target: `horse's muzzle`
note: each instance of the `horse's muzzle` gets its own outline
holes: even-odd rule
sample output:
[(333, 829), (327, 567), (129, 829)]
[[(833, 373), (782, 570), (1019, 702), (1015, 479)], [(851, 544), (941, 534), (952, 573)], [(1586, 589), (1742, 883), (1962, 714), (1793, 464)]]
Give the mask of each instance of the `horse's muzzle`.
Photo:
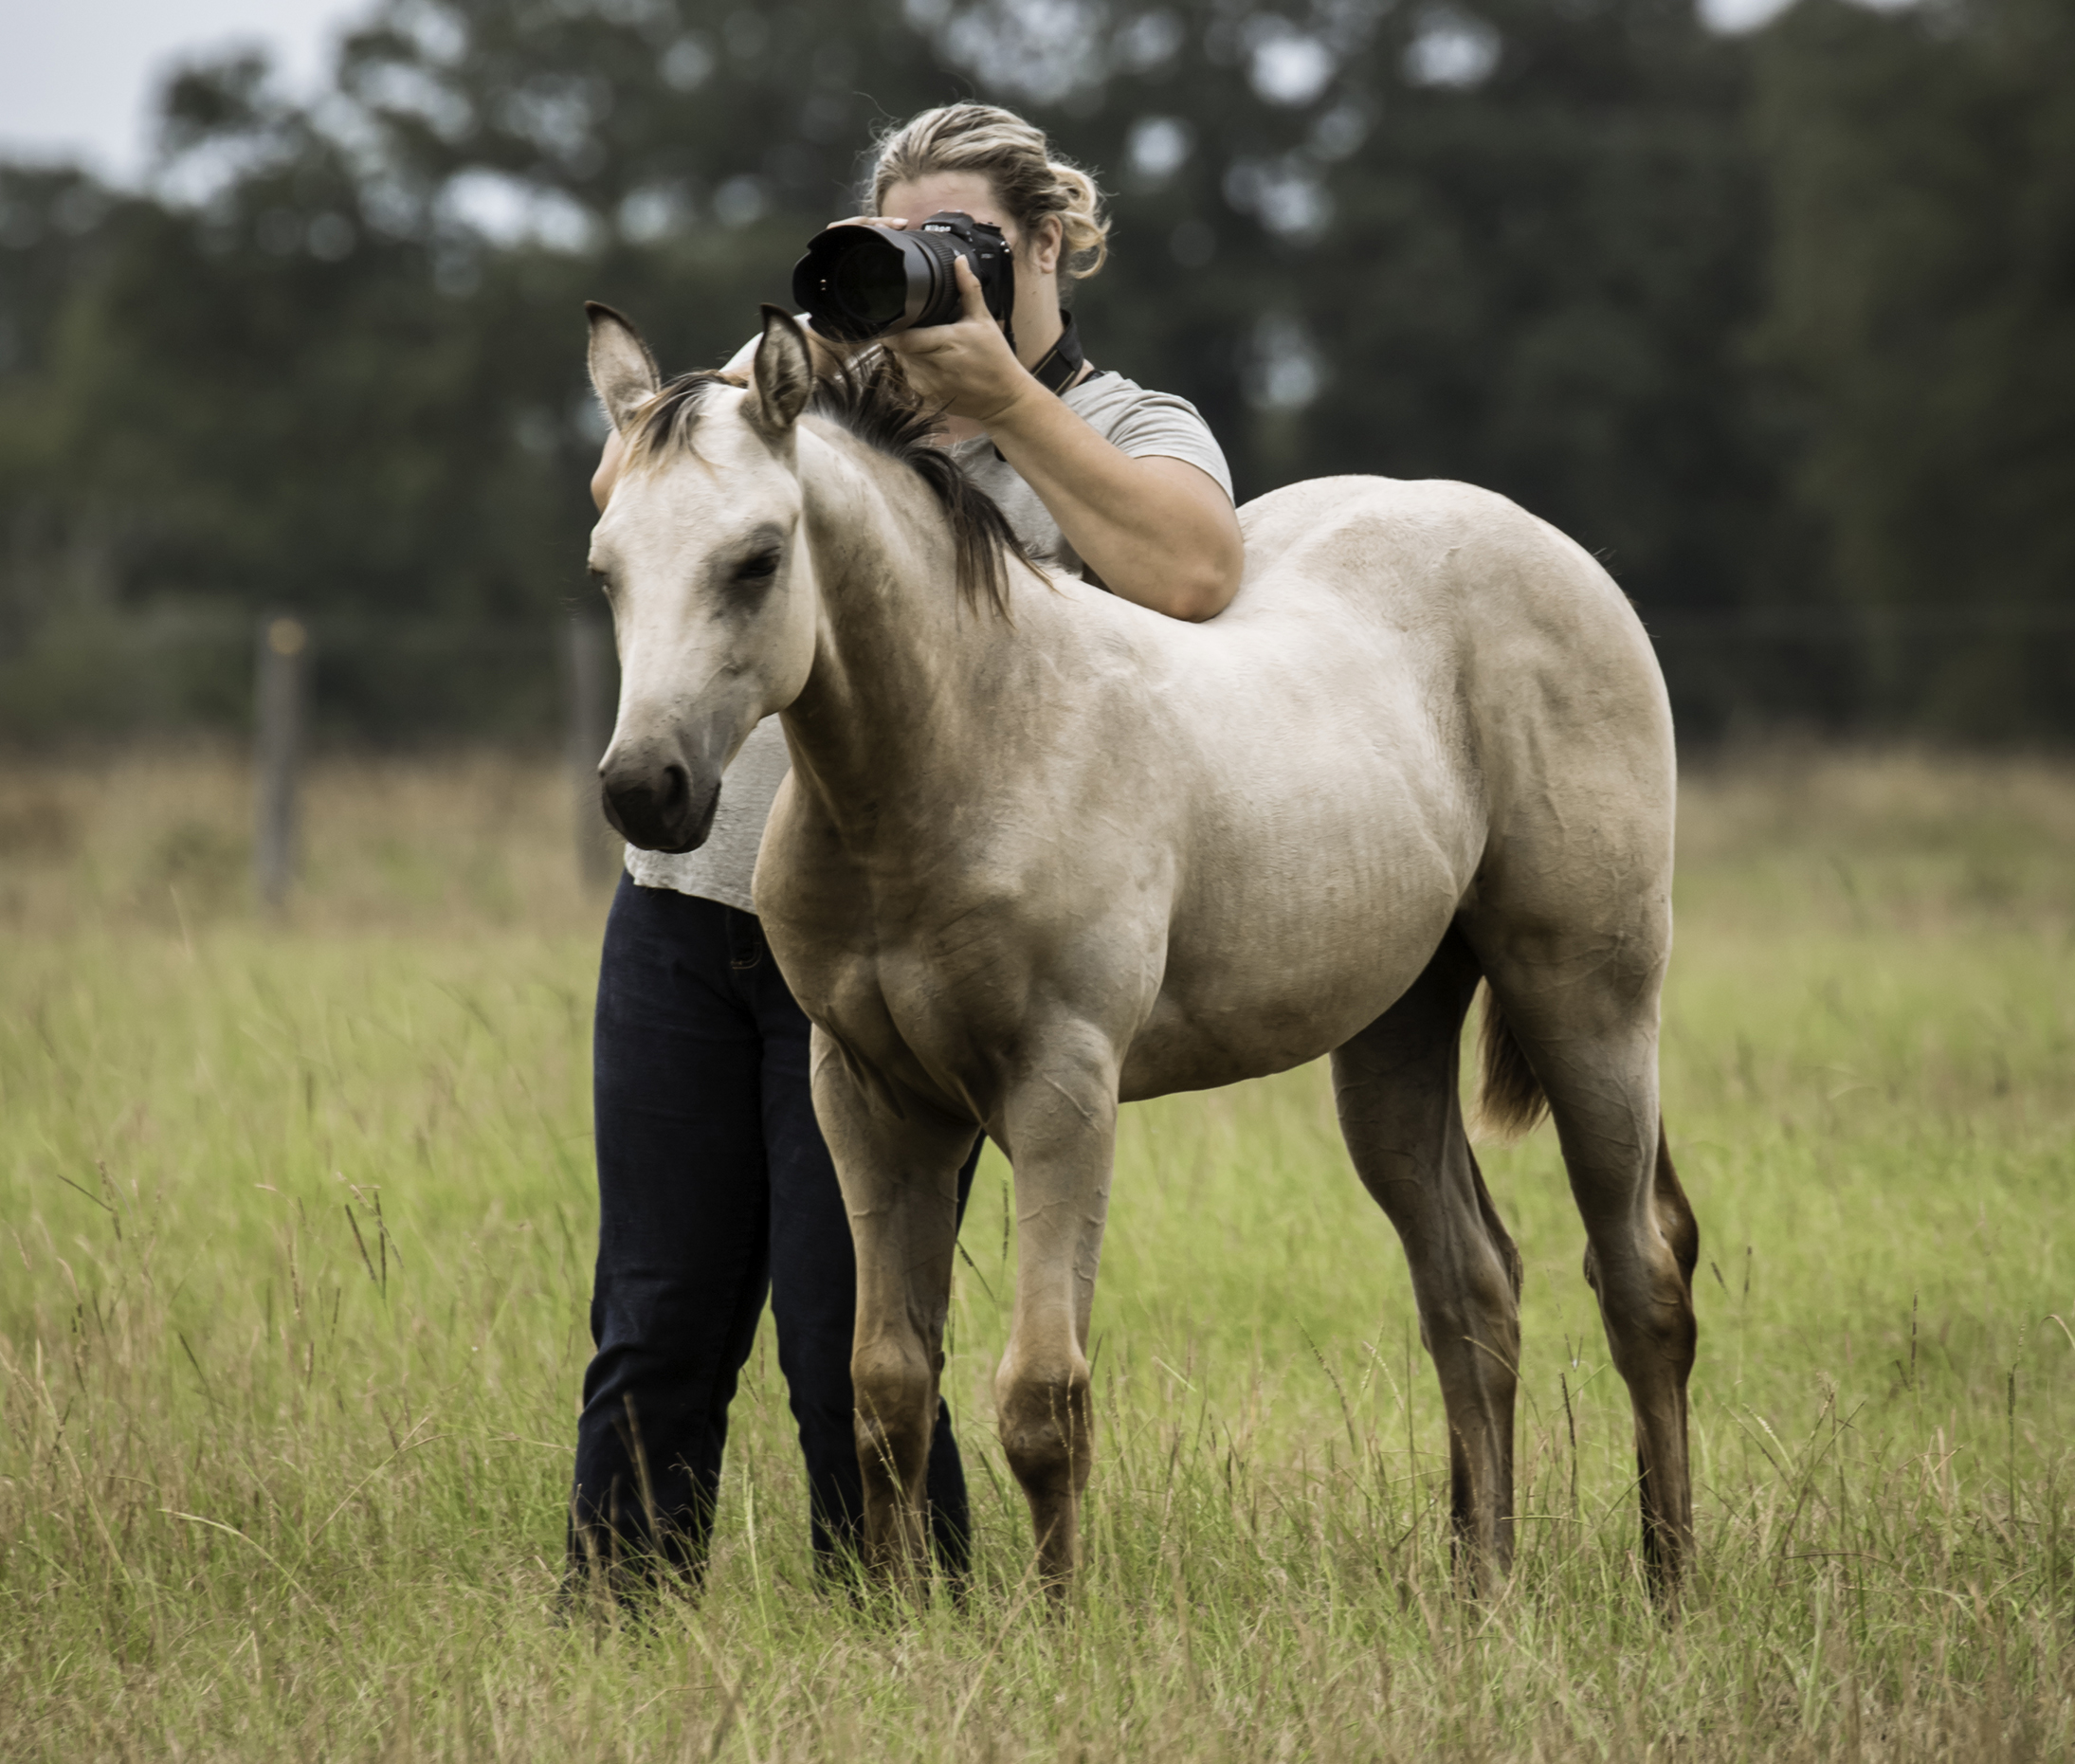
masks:
[(601, 797), (606, 819), (631, 844), (644, 849), (667, 853), (685, 853), (702, 846), (710, 833), (720, 791), (720, 773), (708, 767), (690, 767), (678, 757), (662, 761), (651, 756), (630, 755), (624, 759), (609, 754), (601, 768)]

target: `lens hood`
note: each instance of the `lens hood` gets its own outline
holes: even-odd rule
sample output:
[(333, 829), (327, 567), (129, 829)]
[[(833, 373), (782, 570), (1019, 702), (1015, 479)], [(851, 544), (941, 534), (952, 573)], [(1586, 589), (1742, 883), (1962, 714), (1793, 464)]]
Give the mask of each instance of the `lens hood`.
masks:
[(929, 304), (936, 278), (934, 257), (905, 235), (865, 225), (830, 227), (813, 238), (793, 270), (793, 301), (810, 315), (818, 330), (844, 340), (859, 340), (912, 327)]

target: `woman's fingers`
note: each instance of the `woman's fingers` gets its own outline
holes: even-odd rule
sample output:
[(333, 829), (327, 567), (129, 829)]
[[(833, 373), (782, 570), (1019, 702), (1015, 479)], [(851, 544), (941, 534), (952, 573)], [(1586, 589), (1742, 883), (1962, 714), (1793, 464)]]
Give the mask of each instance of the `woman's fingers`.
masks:
[(951, 327), (937, 326), (919, 329), (911, 329), (888, 335), (881, 340), (887, 349), (908, 359), (933, 356), (956, 348), (958, 339), (945, 335)]
[(961, 319), (971, 321), (981, 321), (991, 319), (981, 284), (967, 257), (961, 256), (955, 263), (955, 276), (961, 300)]
[(986, 422), (1035, 386), (1011, 351), (1000, 326), (987, 309), (981, 282), (966, 259), (959, 259), (953, 269), (959, 297), (959, 312), (950, 323), (899, 332), (883, 339), (886, 347), (907, 364), (911, 386), (926, 403), (940, 403), (951, 415)]
[(989, 326), (999, 336), (998, 324), (987, 309), (984, 291), (968, 259), (961, 257), (955, 261), (954, 276), (961, 302), (957, 319), (945, 323), (896, 333), (885, 340), (901, 354), (925, 355), (972, 348), (975, 339), (961, 334), (958, 328), (969, 323)]
[(853, 226), (873, 227), (890, 230), (904, 230), (907, 224), (903, 218), (895, 217), (891, 218), (861, 215), (849, 217), (830, 223), (829, 228)]

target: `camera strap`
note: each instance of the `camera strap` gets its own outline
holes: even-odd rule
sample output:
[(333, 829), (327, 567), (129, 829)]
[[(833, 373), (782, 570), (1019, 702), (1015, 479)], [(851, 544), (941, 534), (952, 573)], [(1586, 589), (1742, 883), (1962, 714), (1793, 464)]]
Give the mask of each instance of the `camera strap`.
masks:
[[(1063, 394), (1078, 378), (1085, 364), (1073, 316), (1062, 310), (1063, 330), (1057, 341), (1029, 371), (1042, 386), (1056, 395)], [(995, 460), (1005, 460), (997, 446), (992, 449)], [(1009, 337), (1013, 348), (1012, 331)]]
[(1030, 371), (1039, 383), (1056, 395), (1064, 392), (1077, 379), (1085, 364), (1085, 357), (1079, 341), (1073, 314), (1062, 312), (1063, 328), (1060, 337)]

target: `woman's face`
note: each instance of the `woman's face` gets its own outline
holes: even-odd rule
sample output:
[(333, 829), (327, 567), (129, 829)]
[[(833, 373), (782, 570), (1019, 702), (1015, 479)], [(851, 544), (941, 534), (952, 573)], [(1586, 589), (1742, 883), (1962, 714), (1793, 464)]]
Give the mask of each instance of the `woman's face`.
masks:
[(1004, 210), (989, 179), (974, 172), (939, 173), (889, 186), (882, 200), (880, 219), (903, 221), (911, 230), (938, 211), (963, 211), (976, 220), (999, 226), (1013, 254), (1016, 281), (1016, 311), (1041, 312), (1058, 308), (1058, 272), (1064, 228), (1056, 216), (1047, 217), (1030, 240), (1024, 240), (1011, 217)]

